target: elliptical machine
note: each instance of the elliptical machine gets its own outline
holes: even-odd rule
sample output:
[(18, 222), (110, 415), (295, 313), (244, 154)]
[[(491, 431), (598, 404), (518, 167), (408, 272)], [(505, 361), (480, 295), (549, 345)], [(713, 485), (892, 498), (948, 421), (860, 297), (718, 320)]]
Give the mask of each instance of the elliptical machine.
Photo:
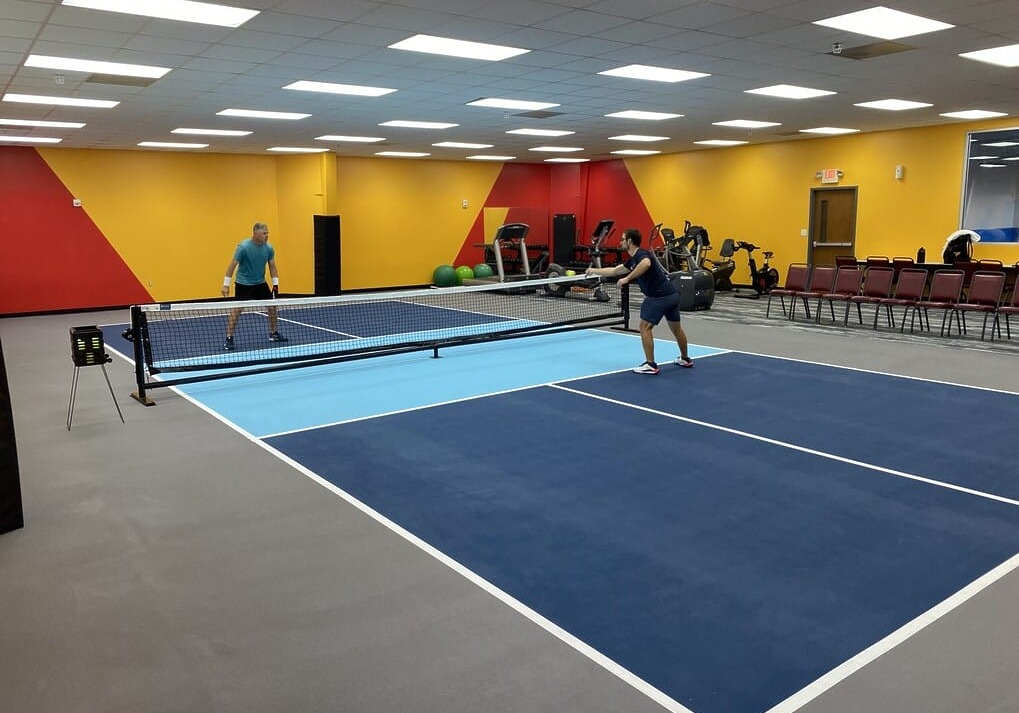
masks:
[(732, 252), (742, 249), (747, 251), (752, 291), (738, 290), (734, 292), (734, 297), (757, 299), (762, 295), (769, 293), (779, 282), (779, 272), (770, 266), (768, 261), (775, 254), (771, 251), (763, 251), (764, 261), (759, 269), (752, 253), (759, 248), (754, 244), (742, 241), (736, 241), (729, 238), (724, 241), (720, 254), (724, 254), (726, 250), (726, 244), (732, 244)]

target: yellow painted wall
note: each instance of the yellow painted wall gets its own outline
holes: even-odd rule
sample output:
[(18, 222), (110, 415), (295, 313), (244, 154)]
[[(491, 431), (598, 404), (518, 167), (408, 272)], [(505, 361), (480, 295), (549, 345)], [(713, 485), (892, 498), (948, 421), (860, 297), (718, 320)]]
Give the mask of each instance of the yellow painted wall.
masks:
[(314, 214), (328, 215), (330, 202), (328, 174), (335, 176), (335, 154), (282, 156), (276, 158), (276, 178), (279, 220), (278, 226), (271, 226), (271, 242), (277, 250), (276, 260), (280, 275), (281, 291), (285, 294), (312, 294), (314, 290)]
[[(947, 235), (958, 228), (967, 131), (1011, 125), (1007, 122), (956, 124), (899, 131), (802, 140), (628, 160), (626, 164), (655, 221), (680, 229), (685, 218), (708, 228), (716, 252), (725, 237), (748, 241), (775, 252), (773, 263), (784, 276), (788, 263), (806, 261), (808, 238), (799, 236), (801, 229), (809, 228), (810, 189), (823, 186), (814, 174), (822, 168), (838, 168), (844, 172), (840, 186), (858, 186), (856, 255), (915, 256), (918, 248), (924, 245), (930, 260), (939, 255)], [(974, 251), (976, 258), (994, 258), (1010, 264), (1019, 259), (1019, 247), (978, 243)], [(745, 253), (737, 253), (736, 283), (750, 282)], [(894, 167), (905, 165), (905, 180), (894, 180)]]
[[(342, 285), (345, 290), (430, 283), (434, 266), (453, 262), (463, 241), (481, 212), (483, 204), (501, 170), (501, 166), (480, 162), (422, 161), (404, 159), (340, 158), (337, 167), (337, 204), (341, 218), (342, 252)], [(467, 210), (460, 207), (463, 199), (469, 201)]]
[(275, 236), (279, 215), (277, 208), (276, 157), (225, 155), (195, 155), (175, 152), (57, 149), (39, 149), (39, 153), (74, 196), (81, 199), (86, 212), (157, 301), (195, 299), (218, 296), (223, 273), (236, 244), (251, 234), (251, 226), (257, 219), (269, 223)]

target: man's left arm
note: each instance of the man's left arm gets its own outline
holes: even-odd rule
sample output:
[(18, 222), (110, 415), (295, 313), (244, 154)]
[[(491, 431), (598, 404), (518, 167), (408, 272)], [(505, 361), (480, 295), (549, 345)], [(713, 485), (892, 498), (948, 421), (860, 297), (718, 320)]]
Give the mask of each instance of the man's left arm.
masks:
[(267, 261), (272, 284), (272, 292), (274, 296), (278, 295), (279, 278), (276, 264), (274, 258)]

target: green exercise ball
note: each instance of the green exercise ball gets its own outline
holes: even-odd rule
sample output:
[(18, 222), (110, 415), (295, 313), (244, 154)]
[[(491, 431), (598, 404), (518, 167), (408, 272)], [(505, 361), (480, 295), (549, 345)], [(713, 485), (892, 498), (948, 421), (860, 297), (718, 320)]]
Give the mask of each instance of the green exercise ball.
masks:
[(456, 270), (450, 265), (441, 265), (436, 267), (433, 273), (433, 284), (438, 287), (451, 287), (458, 283)]
[(462, 285), (464, 280), (474, 278), (474, 273), (472, 268), (468, 266), (458, 266), (455, 271), (456, 273), (456, 284)]
[(487, 278), (493, 276), (493, 270), (487, 263), (480, 263), (473, 268), (473, 273), (475, 278)]

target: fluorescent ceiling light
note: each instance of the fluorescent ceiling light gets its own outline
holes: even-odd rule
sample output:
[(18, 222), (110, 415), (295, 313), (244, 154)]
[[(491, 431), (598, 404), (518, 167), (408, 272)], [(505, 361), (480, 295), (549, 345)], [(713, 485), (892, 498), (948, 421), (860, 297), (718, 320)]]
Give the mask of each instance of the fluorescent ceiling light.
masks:
[(288, 120), (300, 120), (311, 116), (311, 114), (284, 112), (238, 109), (224, 109), (216, 114), (222, 116)]
[(62, 0), (62, 4), (66, 6), (109, 11), (127, 14), (236, 28), (258, 15), (259, 11), (221, 5), (183, 0)]
[(159, 142), (155, 141), (144, 141), (137, 144), (139, 146), (153, 148), (169, 148), (194, 149), (207, 148), (210, 144), (198, 143)]
[(1000, 160), (1007, 161), (1019, 161), (1019, 156), (1015, 156), (1017, 157), (1007, 157)]
[(814, 89), (792, 85), (780, 84), (745, 91), (745, 93), (757, 94), (782, 98), (797, 99), (805, 99), (836, 94), (832, 91)]
[(713, 125), (737, 128), (753, 129), (777, 126), (782, 125), (777, 122), (773, 122), (749, 120), (730, 120), (728, 121), (714, 122)]
[(200, 135), (223, 136), (246, 136), (252, 134), (252, 131), (238, 130), (204, 129), (197, 128), (176, 128), (170, 132), (176, 134)]
[(996, 164), (984, 163), (979, 165), (979, 167), (986, 168), (1002, 168), (1007, 167), (1007, 164)]
[(960, 57), (1005, 67), (1012, 68), (1019, 66), (1019, 44), (1004, 46), (971, 52), (961, 53)]
[(994, 155), (979, 155), (977, 156), (971, 156), (969, 160), (986, 160), (997, 159), (998, 157)]
[(514, 130), (510, 130), (505, 133), (509, 134), (526, 135), (545, 137), (559, 137), (574, 134), (575, 131), (538, 129), (518, 129)]
[(629, 141), (640, 142), (651, 142), (667, 140), (670, 138), (669, 137), (663, 136), (633, 135), (620, 135), (608, 137), (611, 140)]
[(799, 130), (802, 133), (809, 133), (827, 135), (836, 135), (860, 132), (858, 129), (835, 127), (816, 127), (812, 128)]
[(674, 83), (709, 76), (709, 74), (637, 64), (633, 64), (597, 73), (601, 75)]
[(86, 127), (86, 123), (76, 122), (65, 122), (53, 121), (31, 120), (5, 119), (0, 119), (0, 125), (11, 126), (39, 127), (50, 128), (70, 128), (74, 129)]
[(854, 106), (893, 111), (898, 111), (929, 107), (933, 105), (929, 103), (918, 102), (896, 99), (887, 99), (854, 104)]
[(502, 161), (512, 160), (516, 158), (515, 156), (483, 155), (473, 155), (465, 157), (468, 159), (475, 160)]
[(4, 95), (3, 101), (7, 101), (19, 103), (44, 104), (49, 105), (83, 107), (96, 108), (112, 108), (117, 106), (121, 102), (117, 101), (82, 99), (75, 98), (17, 94), (8, 93)]
[(39, 55), (30, 55), (25, 61), (24, 66), (29, 67), (59, 70), (85, 72), (97, 74), (150, 78), (158, 79), (170, 72), (171, 68), (111, 62), (76, 59)]
[(384, 137), (350, 136), (342, 135), (325, 135), (316, 137), (315, 140), (342, 142), (365, 143), (375, 143), (385, 141)]
[(700, 141), (694, 141), (695, 144), (718, 146), (734, 146), (748, 143), (747, 141), (735, 140), (704, 140)]
[(489, 144), (476, 143), (454, 142), (441, 142), (432, 144), (433, 147), (448, 148), (475, 149), (483, 149), (492, 147), (495, 145)]
[(386, 151), (385, 151), (381, 152), (377, 152), (373, 155), (379, 156), (392, 157), (404, 157), (411, 158), (426, 157), (430, 155), (429, 153), (417, 152)]
[(51, 144), (60, 142), (64, 139), (59, 138), (41, 137), (24, 137), (18, 136), (0, 135), (0, 141), (22, 143), (46, 143)]
[(347, 95), (377, 97), (396, 92), (397, 90), (393, 89), (376, 87), (331, 83), (302, 80), (291, 83), (282, 89)]
[(456, 57), (494, 61), (499, 61), (530, 52), (530, 50), (484, 43), (480, 43), (420, 34), (390, 45), (390, 48)]
[(667, 119), (684, 117), (680, 114), (657, 112), (634, 110), (626, 110), (605, 115), (606, 117), (613, 118), (647, 120), (657, 121)]
[(544, 159), (544, 162), (555, 163), (578, 163), (587, 162), (591, 159), (586, 158), (568, 157), (559, 157), (555, 158)]
[(435, 129), (446, 129), (459, 126), (455, 123), (430, 122), (418, 121), (395, 120), (387, 122), (380, 123), (379, 126), (406, 128)]
[(627, 155), (642, 156), (658, 154), (662, 152), (655, 150), (626, 149), (628, 150), (620, 150), (609, 152), (612, 154)]
[(1003, 141), (998, 142), (984, 143), (983, 146), (994, 147), (1006, 147), (1019, 146), (1019, 142)]
[(973, 120), (1008, 116), (1003, 112), (999, 112), (980, 110), (964, 110), (966, 111), (949, 112), (940, 114), (941, 117)]
[(494, 98), (485, 98), (469, 102), (465, 105), (492, 108), (521, 110), (541, 110), (560, 106), (560, 104), (554, 103), (508, 99)]
[(318, 147), (294, 147), (279, 146), (275, 147), (266, 148), (267, 151), (293, 153), (320, 153), (328, 151), (330, 149)]
[(812, 24), (824, 26), (888, 40), (896, 39), (953, 28), (953, 25), (879, 6), (864, 10), (817, 21)]
[(583, 151), (583, 148), (579, 147), (568, 147), (546, 146), (542, 146), (540, 147), (534, 147), (529, 149), (530, 151), (549, 152), (570, 152)]

